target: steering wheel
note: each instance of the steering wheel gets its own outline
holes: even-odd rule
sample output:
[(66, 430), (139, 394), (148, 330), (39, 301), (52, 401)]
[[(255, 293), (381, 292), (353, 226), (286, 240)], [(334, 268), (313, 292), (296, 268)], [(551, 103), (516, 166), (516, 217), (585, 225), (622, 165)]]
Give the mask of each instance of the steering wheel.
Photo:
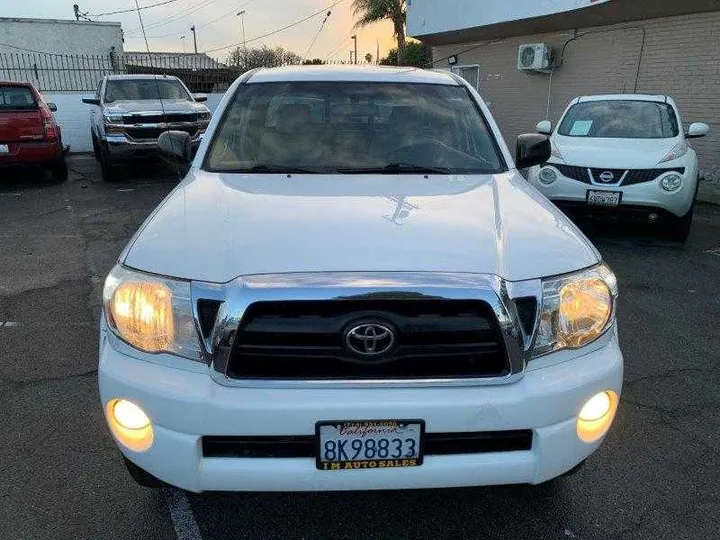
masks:
[(447, 152), (442, 151), (446, 148), (446, 145), (437, 139), (428, 139), (422, 142), (403, 146), (390, 152), (385, 156), (388, 163), (411, 163), (421, 165), (431, 165), (435, 167), (446, 167), (451, 168), (454, 164), (447, 158)]

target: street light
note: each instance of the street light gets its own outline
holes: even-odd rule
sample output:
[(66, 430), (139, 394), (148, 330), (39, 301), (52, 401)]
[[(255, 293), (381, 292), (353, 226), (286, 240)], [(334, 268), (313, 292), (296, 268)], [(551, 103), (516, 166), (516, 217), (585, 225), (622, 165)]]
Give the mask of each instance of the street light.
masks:
[(183, 53), (186, 53), (186, 36), (184, 35), (183, 34), (180, 38), (182, 43), (183, 49)]
[(354, 40), (354, 64), (357, 64), (357, 35), (354, 35), (350, 37), (352, 38), (350, 39)]

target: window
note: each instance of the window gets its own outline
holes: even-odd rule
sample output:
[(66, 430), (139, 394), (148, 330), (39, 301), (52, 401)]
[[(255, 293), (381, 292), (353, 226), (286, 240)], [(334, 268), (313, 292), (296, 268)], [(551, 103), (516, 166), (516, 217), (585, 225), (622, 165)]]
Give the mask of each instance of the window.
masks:
[(584, 101), (572, 106), (563, 119), (558, 129), (558, 135), (576, 137), (609, 138), (670, 138), (678, 136), (679, 130), (677, 117), (671, 105), (661, 102), (626, 100)]
[(5, 110), (21, 110), (36, 109), (38, 106), (35, 100), (35, 98), (30, 88), (23, 86), (0, 86), (0, 109)]
[(432, 169), (436, 172), (466, 174), (499, 172), (506, 169), (493, 136), (480, 112), (464, 87), (458, 86), (423, 84), (329, 82), (293, 82), (289, 83), (253, 83), (240, 86), (217, 129), (205, 163), (206, 168), (215, 171), (240, 171), (257, 170), (271, 172), (284, 169), (320, 173), (346, 173), (377, 172), (392, 169), (394, 173), (413, 168)]
[(458, 75), (464, 79), (474, 88), (479, 91), (480, 89), (480, 69), (479, 65), (465, 65), (463, 66), (453, 66), (451, 69), (452, 72)]
[(166, 79), (159, 78), (155, 79), (111, 79), (107, 81), (105, 92), (105, 101), (110, 102), (124, 100), (146, 100), (163, 99), (170, 100), (175, 99), (192, 100), (191, 96), (180, 82), (174, 79)]

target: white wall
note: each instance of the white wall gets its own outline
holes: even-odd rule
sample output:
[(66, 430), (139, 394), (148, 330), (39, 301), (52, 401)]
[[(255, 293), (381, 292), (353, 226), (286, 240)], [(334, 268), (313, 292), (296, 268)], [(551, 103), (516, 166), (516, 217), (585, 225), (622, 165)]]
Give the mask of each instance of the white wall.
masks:
[[(92, 152), (92, 145), (90, 135), (90, 112), (93, 107), (82, 103), (81, 97), (92, 97), (92, 92), (66, 92), (62, 93), (43, 93), (44, 101), (56, 103), (58, 109), (54, 116), (62, 129), (63, 144), (70, 147), (70, 152)], [(215, 110), (223, 94), (209, 94), (207, 104), (211, 111)]]
[[(123, 37), (120, 23), (106, 22), (93, 22), (46, 19), (0, 18), (0, 53), (20, 53), (24, 51), (6, 47), (3, 44), (35, 51), (59, 54), (108, 55), (112, 48), (118, 54), (123, 52)], [(73, 4), (69, 3), (68, 8)]]
[(610, 0), (507, 0), (503, 1), (493, 0), (408, 0), (407, 29), (408, 35), (419, 36), (467, 28), (471, 28), (505, 22), (560, 13), (603, 3)]

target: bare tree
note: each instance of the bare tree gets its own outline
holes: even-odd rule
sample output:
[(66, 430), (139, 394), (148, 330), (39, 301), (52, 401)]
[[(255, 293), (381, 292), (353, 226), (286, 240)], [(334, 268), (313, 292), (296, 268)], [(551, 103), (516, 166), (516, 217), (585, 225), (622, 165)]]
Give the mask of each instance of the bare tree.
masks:
[(279, 46), (274, 48), (266, 46), (249, 49), (238, 47), (231, 52), (228, 58), (228, 64), (241, 70), (246, 71), (261, 67), (277, 67), (287, 65), (295, 65), (300, 64), (301, 58), (298, 54), (287, 50)]

